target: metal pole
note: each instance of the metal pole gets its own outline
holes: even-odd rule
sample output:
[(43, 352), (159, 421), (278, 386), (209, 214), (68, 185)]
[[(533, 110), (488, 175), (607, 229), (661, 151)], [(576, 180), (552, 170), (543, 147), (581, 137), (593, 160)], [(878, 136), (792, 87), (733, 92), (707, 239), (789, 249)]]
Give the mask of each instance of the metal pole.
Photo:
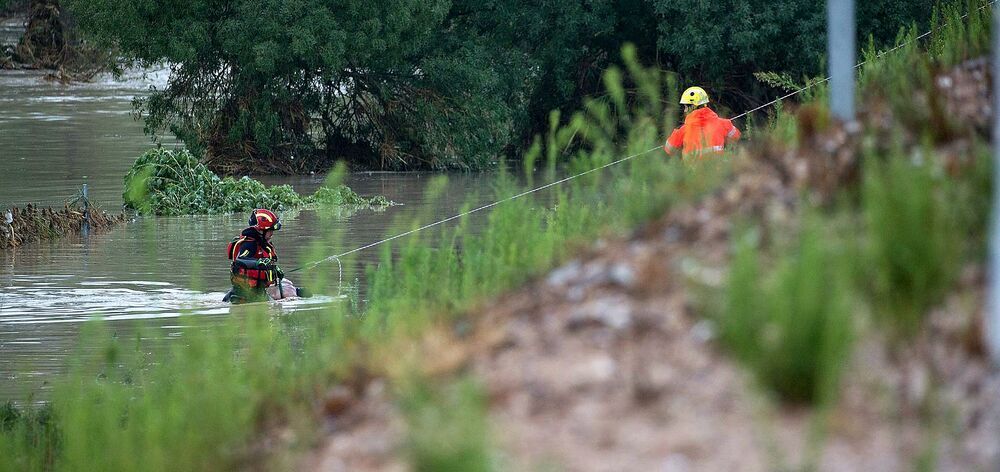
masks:
[(85, 182), (82, 187), (82, 191), (83, 211), (84, 219), (82, 227), (82, 232), (84, 236), (89, 236), (89, 208), (88, 191), (88, 187)]
[[(987, 342), (995, 364), (1000, 365), (1000, 273), (1000, 206), (1000, 152), (1000, 94), (994, 93), (993, 100), (993, 121), (992, 134), (993, 156), (993, 195), (990, 222), (988, 277), (987, 298), (987, 305), (985, 327)], [(994, 91), (1000, 90), (1000, 35), (1000, 6), (993, 6), (992, 25), (992, 85)]]
[(854, 98), (855, 90), (856, 40), (855, 17), (855, 0), (828, 0), (827, 5), (828, 73), (831, 78), (830, 103), (830, 108), (833, 115), (844, 122), (853, 122), (855, 117)]

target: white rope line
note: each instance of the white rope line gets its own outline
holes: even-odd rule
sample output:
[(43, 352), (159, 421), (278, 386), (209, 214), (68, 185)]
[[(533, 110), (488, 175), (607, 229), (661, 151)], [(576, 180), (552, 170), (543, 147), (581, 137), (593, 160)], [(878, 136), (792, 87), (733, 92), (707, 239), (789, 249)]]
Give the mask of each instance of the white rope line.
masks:
[(764, 108), (766, 108), (778, 102), (798, 94), (815, 86), (830, 80), (830, 76), (818, 81), (814, 82), (787, 94), (750, 110), (744, 112), (729, 119), (731, 120), (735, 120)]
[(328, 257), (289, 271), (289, 273), (310, 268), (330, 260), (338, 260), (342, 257), (424, 230), (484, 210), (563, 183), (577, 178), (618, 164), (659, 149), (660, 145), (652, 148), (591, 169), (514, 195), (435, 222), (356, 248), (346, 252)]
[[(288, 271), (290, 273), (311, 268), (328, 261), (336, 260), (340, 266), (340, 258), (367, 249), (440, 225), (445, 223), (534, 193), (618, 164), (649, 153), (662, 147), (658, 146), (652, 148), (603, 165), (500, 200), (476, 208), (387, 238), (364, 245), (337, 255), (332, 255), (325, 258)], [(757, 107), (730, 118), (730, 120), (735, 120), (796, 95), (815, 86), (829, 81), (832, 77), (828, 76), (821, 80), (814, 82)], [(877, 60), (890, 53), (894, 52), (907, 45), (931, 35), (936, 29), (932, 29), (910, 40), (895, 46), (876, 55), (872, 60)], [(999, 0), (992, 0), (977, 10), (982, 10), (996, 3)], [(855, 69), (859, 68), (869, 61), (865, 60), (856, 64)], [(959, 18), (964, 19), (968, 17), (970, 13), (966, 13)]]

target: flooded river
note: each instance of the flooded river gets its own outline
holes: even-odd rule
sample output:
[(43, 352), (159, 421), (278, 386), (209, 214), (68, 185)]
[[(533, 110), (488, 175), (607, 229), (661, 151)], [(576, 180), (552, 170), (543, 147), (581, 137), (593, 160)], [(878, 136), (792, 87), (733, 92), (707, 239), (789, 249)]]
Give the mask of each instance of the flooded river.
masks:
[[(225, 245), (245, 226), (247, 215), (240, 215), (140, 218), (107, 232), (30, 244), (11, 250), (0, 250), (0, 401), (23, 400), (30, 392), (45, 396), (47, 381), (65, 368), (69, 355), (89, 349), (76, 341), (84, 321), (98, 316), (108, 320), (111, 331), (126, 335), (142, 324), (166, 339), (176, 334), (179, 314), (186, 313), (221, 319), (232, 309), (220, 300), (229, 285)], [(91, 199), (111, 211), (121, 207), (122, 178), (132, 161), (152, 144), (131, 114), (131, 100), (153, 85), (162, 86), (166, 73), (132, 74), (121, 81), (104, 78), (93, 83), (64, 86), (44, 81), (38, 71), (0, 71), (0, 208), (29, 203), (59, 206), (87, 183)], [(467, 200), (480, 201), (478, 193), (488, 194), (490, 175), (453, 174), (443, 199), (432, 206), (424, 200), (424, 190), (433, 173), (363, 173), (350, 175), (346, 183), (361, 194), (381, 194), (400, 204), (381, 211), (305, 211), (283, 214), (284, 228), (274, 239), (285, 269), (378, 240), (398, 227), (394, 224), (421, 215), (440, 218), (455, 214)], [(338, 264), (328, 262), (305, 276), (307, 281), (324, 274), (329, 282), (320, 290), (324, 295), (275, 308), (290, 313), (338, 302)], [(324, 176), (263, 177), (268, 184), (289, 183), (301, 193), (311, 192), (321, 184)], [(378, 250), (359, 253), (348, 272), (377, 260)]]

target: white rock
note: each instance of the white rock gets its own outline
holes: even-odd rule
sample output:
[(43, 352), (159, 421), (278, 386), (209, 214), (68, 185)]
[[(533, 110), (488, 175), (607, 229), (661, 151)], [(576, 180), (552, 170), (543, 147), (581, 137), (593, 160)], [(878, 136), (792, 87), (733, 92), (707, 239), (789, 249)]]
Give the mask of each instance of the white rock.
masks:
[(581, 271), (581, 264), (579, 260), (575, 260), (551, 272), (547, 278), (546, 283), (551, 286), (562, 286), (567, 284), (572, 280), (580, 275)]
[(704, 343), (709, 341), (715, 337), (715, 329), (714, 325), (711, 321), (703, 319), (697, 322), (691, 329), (691, 335), (693, 339), (700, 343)]
[(692, 470), (692, 463), (684, 454), (678, 453), (671, 453), (663, 462), (662, 472), (686, 472)]
[(626, 300), (615, 298), (602, 298), (588, 303), (580, 307), (570, 315), (567, 321), (567, 328), (573, 330), (592, 324), (600, 325), (617, 330), (627, 329), (632, 323), (632, 309)]
[(596, 355), (578, 364), (573, 377), (573, 385), (579, 387), (592, 384), (604, 383), (611, 381), (617, 369), (617, 364), (612, 358), (606, 355)]
[(611, 281), (623, 287), (632, 287), (636, 281), (636, 277), (633, 269), (626, 264), (620, 263), (615, 265), (611, 268), (610, 277)]

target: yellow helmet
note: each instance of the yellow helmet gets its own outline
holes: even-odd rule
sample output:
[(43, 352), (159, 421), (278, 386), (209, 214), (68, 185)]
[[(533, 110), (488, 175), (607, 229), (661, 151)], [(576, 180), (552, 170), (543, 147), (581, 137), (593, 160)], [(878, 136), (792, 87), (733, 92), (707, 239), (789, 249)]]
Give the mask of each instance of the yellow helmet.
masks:
[(694, 106), (703, 105), (709, 103), (709, 98), (707, 92), (701, 87), (694, 86), (686, 89), (682, 94), (679, 103), (685, 105), (696, 105)]

